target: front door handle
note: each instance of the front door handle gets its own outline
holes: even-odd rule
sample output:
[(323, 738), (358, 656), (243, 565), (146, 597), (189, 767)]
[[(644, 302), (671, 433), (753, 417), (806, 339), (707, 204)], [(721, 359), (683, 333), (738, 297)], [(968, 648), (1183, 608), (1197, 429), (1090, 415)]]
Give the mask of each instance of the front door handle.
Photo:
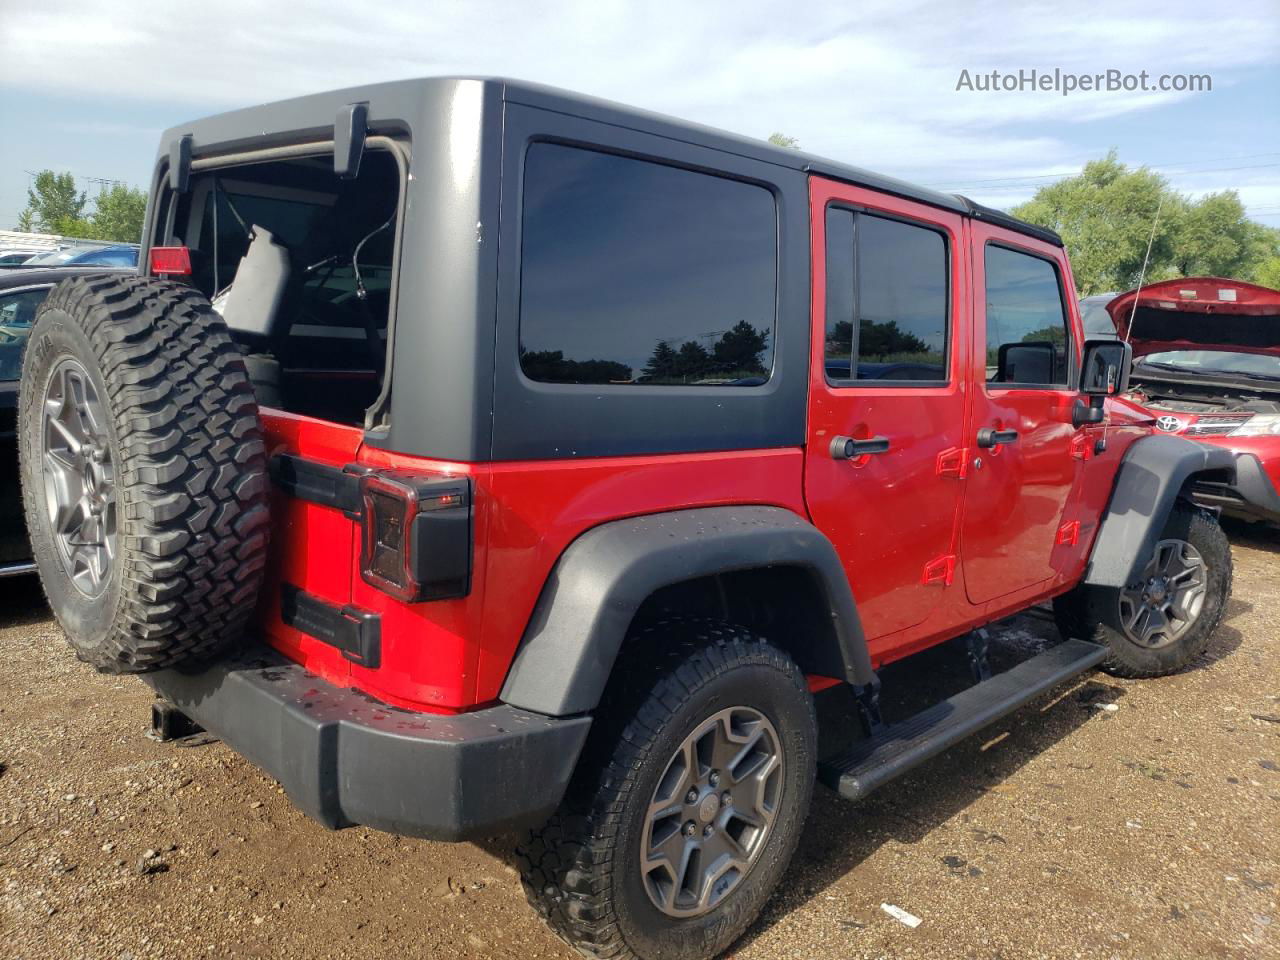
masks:
[(890, 441), (885, 436), (877, 436), (860, 440), (844, 436), (837, 436), (831, 441), (830, 452), (833, 459), (840, 460), (850, 460), (866, 455), (880, 454), (890, 451)]
[(990, 427), (985, 427), (978, 430), (976, 442), (979, 448), (993, 448), (1003, 444), (1012, 444), (1018, 440), (1018, 430), (1000, 430)]

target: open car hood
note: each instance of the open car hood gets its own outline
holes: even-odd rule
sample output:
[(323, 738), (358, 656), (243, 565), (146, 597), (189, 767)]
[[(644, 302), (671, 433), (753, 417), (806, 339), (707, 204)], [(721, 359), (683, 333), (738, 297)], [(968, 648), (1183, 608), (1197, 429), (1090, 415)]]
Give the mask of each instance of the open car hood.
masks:
[(1106, 307), (1122, 339), (1128, 336), (1136, 357), (1164, 351), (1216, 349), (1280, 357), (1280, 291), (1235, 280), (1211, 277), (1195, 277), (1162, 281), (1117, 295)]

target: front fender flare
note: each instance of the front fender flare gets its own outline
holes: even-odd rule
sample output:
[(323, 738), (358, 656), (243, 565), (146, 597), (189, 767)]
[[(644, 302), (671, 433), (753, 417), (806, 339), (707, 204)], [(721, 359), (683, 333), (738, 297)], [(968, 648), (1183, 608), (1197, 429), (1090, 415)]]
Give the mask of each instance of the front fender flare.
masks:
[(587, 712), (597, 707), (619, 650), (640, 605), (658, 588), (717, 573), (772, 567), (799, 567), (812, 574), (826, 599), (847, 681), (863, 685), (874, 681), (869, 654), (849, 584), (836, 551), (824, 534), (797, 514), (779, 507), (754, 506), (687, 509), (609, 522), (584, 532), (565, 549), (544, 586), (501, 694), (504, 703), (553, 716)]
[(1152, 553), (1175, 502), (1193, 476), (1205, 473), (1234, 477), (1235, 455), (1228, 449), (1195, 442), (1182, 437), (1169, 435), (1150, 435), (1134, 442), (1127, 450), (1117, 473), (1112, 495), (1093, 546), (1084, 582), (1089, 585), (1118, 588), (1126, 586), (1138, 575)]

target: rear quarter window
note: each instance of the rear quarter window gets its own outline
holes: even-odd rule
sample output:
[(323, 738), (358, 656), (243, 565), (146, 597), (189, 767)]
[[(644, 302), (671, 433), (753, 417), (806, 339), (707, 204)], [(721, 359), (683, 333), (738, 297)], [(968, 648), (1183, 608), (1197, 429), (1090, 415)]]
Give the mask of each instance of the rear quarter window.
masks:
[(773, 366), (777, 281), (777, 227), (774, 197), (769, 190), (750, 183), (630, 157), (538, 141), (527, 150), (523, 192), (519, 337), (520, 367), (527, 378), (545, 383), (671, 386), (748, 387), (767, 383)]

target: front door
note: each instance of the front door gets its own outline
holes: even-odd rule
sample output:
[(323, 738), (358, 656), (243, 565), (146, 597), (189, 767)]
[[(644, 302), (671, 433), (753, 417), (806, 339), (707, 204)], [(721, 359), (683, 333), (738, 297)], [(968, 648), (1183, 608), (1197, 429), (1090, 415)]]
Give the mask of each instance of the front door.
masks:
[(965, 392), (962, 385), (969, 347), (963, 332), (969, 302), (962, 222), (958, 215), (815, 177), (811, 182), (813, 271), (811, 375), (805, 477), (806, 497), (811, 516), (839, 551), (868, 638), (876, 657), (894, 642), (882, 639), (923, 622), (937, 605), (955, 570), (954, 532), (962, 489), (957, 451), (963, 445)]
[(979, 221), (972, 226), (974, 310), (974, 399), (966, 443), (971, 456), (960, 544), (967, 598), (976, 605), (1048, 581), (1054, 574), (1051, 561), (1078, 466), (1072, 455), (1072, 410), (1079, 393), (1071, 388), (1077, 357), (1059, 249), (1029, 238), (1014, 238)]

